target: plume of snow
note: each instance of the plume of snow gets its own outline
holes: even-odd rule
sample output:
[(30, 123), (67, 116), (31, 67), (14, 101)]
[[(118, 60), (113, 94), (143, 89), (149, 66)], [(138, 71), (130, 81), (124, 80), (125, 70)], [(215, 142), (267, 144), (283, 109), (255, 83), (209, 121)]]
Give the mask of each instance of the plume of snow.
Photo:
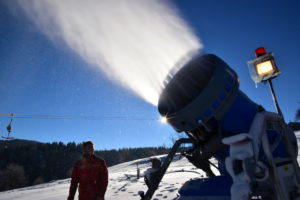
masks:
[(89, 64), (98, 68), (112, 80), (131, 90), (148, 102), (156, 105), (163, 86), (163, 82), (169, 72), (178, 62), (183, 60), (182, 64), (189, 59), (193, 52), (200, 50), (203, 47), (199, 40), (180, 16), (175, 7), (169, 1), (153, 0), (39, 0), (18, 0), (18, 4), (30, 19), (48, 36), (53, 40), (60, 41), (64, 41), (70, 48), (81, 56)]

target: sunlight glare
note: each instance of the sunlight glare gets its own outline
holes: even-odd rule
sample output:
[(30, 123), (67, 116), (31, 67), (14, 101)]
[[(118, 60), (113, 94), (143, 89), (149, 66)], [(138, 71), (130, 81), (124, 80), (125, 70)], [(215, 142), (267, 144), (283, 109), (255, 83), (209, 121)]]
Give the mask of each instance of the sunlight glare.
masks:
[(161, 116), (160, 121), (162, 123), (167, 123), (167, 118), (163, 116)]

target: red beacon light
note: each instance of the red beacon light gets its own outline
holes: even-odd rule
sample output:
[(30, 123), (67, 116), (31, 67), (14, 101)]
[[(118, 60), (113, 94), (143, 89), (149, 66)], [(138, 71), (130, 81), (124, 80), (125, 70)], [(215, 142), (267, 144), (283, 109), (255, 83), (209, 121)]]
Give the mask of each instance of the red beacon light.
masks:
[(255, 52), (256, 57), (259, 57), (264, 55), (267, 54), (266, 49), (264, 47), (260, 47), (256, 49)]

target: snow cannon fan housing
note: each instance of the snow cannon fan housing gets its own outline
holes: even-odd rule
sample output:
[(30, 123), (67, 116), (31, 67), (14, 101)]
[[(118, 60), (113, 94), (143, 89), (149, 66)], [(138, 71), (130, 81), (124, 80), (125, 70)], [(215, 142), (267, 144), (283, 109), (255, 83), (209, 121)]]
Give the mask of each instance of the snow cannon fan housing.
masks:
[(220, 122), (232, 105), (239, 91), (239, 81), (236, 74), (226, 63), (216, 56), (211, 54), (206, 54), (193, 59), (178, 71), (165, 87), (160, 96), (158, 104), (158, 110), (162, 116), (166, 117), (168, 123), (178, 132), (186, 131), (193, 133), (201, 128), (211, 127), (211, 122), (216, 120)]

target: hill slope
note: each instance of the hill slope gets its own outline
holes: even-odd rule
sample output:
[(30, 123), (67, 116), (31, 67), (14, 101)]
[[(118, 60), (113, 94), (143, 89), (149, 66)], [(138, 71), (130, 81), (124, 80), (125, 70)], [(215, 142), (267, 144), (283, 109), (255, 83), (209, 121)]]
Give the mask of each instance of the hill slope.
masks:
[[(150, 167), (149, 158), (145, 158), (116, 165), (109, 168), (109, 185), (106, 194), (106, 200), (139, 200), (138, 191), (146, 191), (147, 187), (144, 183), (143, 178), (136, 179), (137, 167), (138, 162), (142, 177), (145, 170)], [(158, 189), (154, 194), (153, 199), (173, 199), (177, 196), (177, 191), (183, 184), (185, 182), (192, 178), (196, 178), (205, 175), (201, 170), (197, 169), (184, 158), (177, 156), (171, 164)], [(70, 179), (64, 179), (34, 186), (2, 192), (0, 192), (0, 200), (66, 200), (70, 183)], [(300, 130), (296, 134), (298, 141), (298, 147), (300, 147)], [(300, 160), (300, 150), (298, 150), (298, 163)]]
[[(149, 158), (146, 158), (120, 164), (115, 166), (109, 167), (109, 185), (106, 194), (106, 200), (122, 200), (126, 199), (135, 200), (139, 200), (138, 191), (146, 191), (147, 187), (144, 183), (143, 178), (137, 179), (137, 164), (138, 162), (142, 177), (145, 170), (150, 167)], [(154, 195), (154, 199), (173, 199), (176, 197), (177, 191), (182, 185), (183, 183), (192, 178), (200, 177), (205, 174), (201, 170), (197, 169), (184, 158), (177, 156), (171, 164), (161, 183), (159, 188)], [(66, 200), (70, 183), (70, 179), (66, 179), (24, 188), (7, 191), (0, 193), (0, 200), (33, 200), (31, 199), (40, 200)]]

